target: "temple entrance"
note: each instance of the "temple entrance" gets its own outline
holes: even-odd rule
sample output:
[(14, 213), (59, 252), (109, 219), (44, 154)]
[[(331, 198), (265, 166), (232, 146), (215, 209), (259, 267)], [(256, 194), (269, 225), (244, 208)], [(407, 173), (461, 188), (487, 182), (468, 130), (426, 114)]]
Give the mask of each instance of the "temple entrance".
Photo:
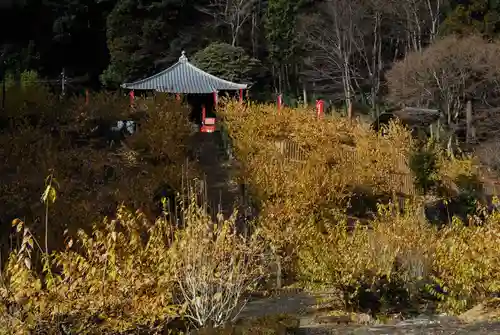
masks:
[[(202, 107), (205, 106), (206, 112), (206, 118), (217, 118), (214, 97), (214, 94), (186, 94), (186, 100), (189, 105), (191, 109), (190, 116), (190, 121), (199, 125), (201, 125), (202, 113)], [(223, 97), (238, 98), (239, 92), (235, 91), (222, 91), (217, 94), (219, 98)]]
[(212, 117), (216, 118), (215, 111), (215, 105), (214, 101), (213, 94), (188, 94), (186, 98), (187, 102), (190, 107), (190, 121), (200, 126), (202, 122), (202, 107), (205, 106), (206, 113), (206, 117), (210, 118)]

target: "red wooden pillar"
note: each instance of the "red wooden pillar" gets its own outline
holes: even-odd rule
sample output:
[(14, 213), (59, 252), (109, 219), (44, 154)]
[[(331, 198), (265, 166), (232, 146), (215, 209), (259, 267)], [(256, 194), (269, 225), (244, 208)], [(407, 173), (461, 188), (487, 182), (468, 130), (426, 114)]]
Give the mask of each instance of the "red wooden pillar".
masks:
[(85, 105), (88, 105), (89, 103), (89, 91), (87, 88), (85, 91)]
[(319, 119), (323, 117), (324, 115), (324, 101), (322, 100), (316, 100), (316, 106), (317, 118)]
[(217, 107), (218, 99), (218, 93), (219, 92), (215, 91), (213, 92), (214, 106), (215, 107)]
[(205, 123), (206, 115), (206, 109), (205, 105), (202, 105), (202, 125), (206, 124)]
[(243, 103), (243, 89), (240, 89), (239, 92), (239, 102), (242, 103)]
[(281, 111), (282, 107), (282, 94), (279, 94), (277, 98), (277, 103), (278, 111)]

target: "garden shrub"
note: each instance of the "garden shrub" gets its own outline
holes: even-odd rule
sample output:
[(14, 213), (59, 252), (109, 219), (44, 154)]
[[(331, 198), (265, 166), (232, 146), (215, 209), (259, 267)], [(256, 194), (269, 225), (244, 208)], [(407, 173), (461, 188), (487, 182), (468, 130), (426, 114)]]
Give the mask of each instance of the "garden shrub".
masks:
[[(159, 219), (153, 226), (142, 215), (131, 212), (122, 207), (118, 209), (115, 220), (104, 219), (103, 223), (94, 225), (91, 235), (80, 229), (73, 248), (73, 239), (67, 238), (67, 251), (53, 253), (45, 256), (50, 264), (41, 277), (31, 267), (31, 251), (38, 246), (36, 239), (25, 232), (29, 229), (23, 222), (17, 221), (18, 230), (25, 231), (23, 242), (20, 248), (12, 252), (4, 273), (4, 285), (2, 291), (2, 317), (15, 320), (19, 328), (30, 332), (44, 324), (53, 331), (63, 324), (69, 332), (122, 331), (141, 326), (154, 326), (160, 322), (168, 321), (179, 315), (180, 308), (173, 303), (174, 264), (165, 251), (168, 246), (165, 234), (170, 228), (169, 222)], [(144, 242), (143, 235), (146, 231), (148, 239)]]
[(350, 299), (356, 299), (357, 294), (376, 291), (381, 279), (385, 279), (389, 283), (398, 280), (401, 287), (408, 295), (409, 299), (414, 299), (419, 290), (420, 282), (430, 271), (430, 260), (433, 250), (429, 247), (435, 238), (433, 234), (434, 230), (419, 219), (418, 209), (408, 210), (402, 215), (398, 215), (394, 205), (379, 206), (377, 218), (370, 223), (370, 228), (358, 226), (351, 230), (347, 231), (345, 223), (332, 222), (325, 233), (311, 231), (302, 241), (302, 245), (299, 249), (299, 257), (298, 272), (308, 281), (322, 285), (340, 288), (344, 291), (352, 291), (350, 298), (345, 300), (346, 305), (351, 305)]
[(91, 234), (79, 229), (76, 237), (66, 236), (66, 250), (44, 254), (42, 272), (38, 273), (34, 265), (33, 250), (41, 247), (27, 225), (18, 219), (13, 222), (22, 237), (20, 248), (12, 251), (1, 277), (0, 298), (0, 323), (12, 332), (25, 333), (34, 331), (56, 333), (62, 326), (66, 332), (111, 334), (122, 333), (142, 328), (150, 332), (170, 328), (176, 319), (193, 321), (195, 327), (221, 326), (234, 319), (245, 304), (245, 297), (263, 275), (266, 259), (262, 243), (257, 232), (245, 237), (236, 233), (234, 215), (230, 219), (213, 222), (200, 204), (193, 197), (176, 218), (166, 212), (153, 223), (140, 212), (132, 212), (122, 206), (118, 210), (114, 219), (105, 218), (100, 224), (94, 224)]
[[(48, 241), (54, 248), (65, 247), (58, 241), (64, 230), (68, 229), (74, 233), (79, 228), (88, 227), (89, 222), (96, 221), (106, 215), (112, 216), (117, 206), (122, 202), (133, 208), (140, 208), (144, 213), (159, 213), (155, 197), (160, 186), (168, 185), (177, 192), (181, 191), (183, 179), (197, 177), (196, 162), (185, 165), (188, 155), (187, 145), (190, 140), (190, 128), (187, 118), (187, 108), (168, 101), (161, 104), (150, 104), (141, 121), (137, 132), (122, 139), (123, 145), (112, 149), (104, 136), (92, 136), (92, 129), (103, 121), (110, 121), (128, 120), (141, 111), (130, 111), (127, 98), (108, 94), (95, 94), (86, 106), (82, 98), (55, 104), (64, 111), (59, 118), (48, 118), (50, 123), (31, 125), (21, 120), (17, 121), (17, 127), (10, 127), (0, 134), (0, 159), (0, 174), (4, 177), (0, 190), (0, 222), (8, 222), (17, 217), (22, 217), (28, 222), (38, 222), (44, 215), (44, 207), (40, 200), (40, 193), (43, 188), (43, 176), (52, 175), (60, 182), (59, 199), (51, 209), (51, 230)], [(34, 234), (39, 236), (39, 228), (35, 228)], [(176, 131), (166, 131), (172, 125)], [(4, 231), (3, 236), (9, 235)]]
[(20, 85), (15, 85), (12, 81), (7, 83), (4, 97), (0, 89), (0, 100), (5, 104), (0, 117), (0, 127), (5, 128), (9, 127), (10, 122), (26, 121), (33, 126), (38, 126), (44, 124), (48, 124), (59, 115), (63, 114), (62, 111), (68, 106), (65, 102), (60, 100), (50, 89), (47, 85), (40, 83), (36, 72), (30, 71), (26, 71), (21, 74), (21, 80)]
[(487, 216), (485, 222), (480, 226), (468, 226), (463, 222), (455, 218), (453, 224), (443, 229), (438, 235), (439, 239), (434, 250), (433, 265), (433, 273), (437, 282), (444, 291), (437, 294), (441, 302), (441, 308), (455, 312), (459, 312), (471, 307), (475, 304), (500, 292), (500, 276), (496, 268), (500, 261), (500, 213), (496, 210)]
[[(275, 254), (284, 256), (285, 268), (291, 266), (294, 252), (302, 239), (300, 235), (312, 225), (321, 229), (339, 216), (347, 219), (352, 194), (360, 187), (366, 189), (369, 194), (377, 195), (412, 192), (412, 184), (407, 182), (409, 174), (407, 163), (411, 146), (411, 138), (409, 132), (399, 125), (394, 123), (389, 126), (387, 136), (376, 133), (363, 124), (355, 122), (351, 124), (347, 119), (335, 117), (318, 120), (314, 117), (314, 111), (306, 108), (294, 109), (283, 109), (279, 114), (274, 106), (249, 104), (244, 106), (238, 103), (228, 102), (220, 111), (227, 125), (228, 131), (232, 137), (237, 157), (242, 161), (242, 178), (248, 182), (261, 206), (260, 224)], [(302, 159), (298, 162), (292, 157), (284, 157), (276, 147), (276, 141), (283, 140), (298, 144)], [(290, 272), (290, 268), (284, 270)]]
[(432, 142), (428, 142), (425, 146), (414, 151), (410, 158), (410, 167), (414, 175), (414, 182), (417, 189), (424, 194), (428, 194), (432, 190), (436, 188), (439, 180), (438, 171), (438, 158)]
[(183, 222), (184, 229), (175, 232), (174, 242), (170, 248), (171, 254), (176, 261), (176, 283), (186, 308), (183, 315), (198, 327), (212, 327), (219, 328), (234, 320), (244, 306), (245, 297), (249, 289), (256, 289), (260, 279), (264, 277), (268, 262), (263, 242), (258, 230), (253, 230), (252, 234), (244, 236), (237, 232), (234, 215), (226, 220), (220, 214), (214, 226), (207, 213), (193, 201), (185, 213), (185, 218)]

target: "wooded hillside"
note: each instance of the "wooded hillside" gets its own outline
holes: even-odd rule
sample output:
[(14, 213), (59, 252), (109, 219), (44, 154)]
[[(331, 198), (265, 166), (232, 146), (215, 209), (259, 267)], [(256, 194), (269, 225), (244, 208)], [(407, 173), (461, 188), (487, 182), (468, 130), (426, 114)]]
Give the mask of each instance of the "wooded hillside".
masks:
[[(256, 91), (268, 94), (281, 91), (290, 99), (303, 98), (303, 88), (319, 97), (340, 101), (357, 101), (374, 107), (387, 92), (384, 75), (393, 63), (412, 51), (420, 51), (442, 35), (476, 33), (493, 38), (498, 32), (500, 16), (499, 1), (477, 0), (464, 1), (452, 0), (222, 0), (67, 0), (61, 1), (39, 0), (11, 0), (4, 2), (0, 11), (1, 51), (5, 72), (14, 80), (25, 70), (34, 70), (57, 86), (57, 81), (63, 68), (67, 77), (81, 79), (68, 84), (77, 90), (79, 85), (112, 88), (125, 80), (139, 79), (162, 69), (176, 61), (183, 49), (191, 56), (213, 43), (231, 56), (242, 50), (261, 67), (258, 71), (253, 71), (249, 79), (257, 84)], [(209, 70), (223, 74), (226, 61), (214, 59)], [(243, 48), (231, 51), (231, 47)]]

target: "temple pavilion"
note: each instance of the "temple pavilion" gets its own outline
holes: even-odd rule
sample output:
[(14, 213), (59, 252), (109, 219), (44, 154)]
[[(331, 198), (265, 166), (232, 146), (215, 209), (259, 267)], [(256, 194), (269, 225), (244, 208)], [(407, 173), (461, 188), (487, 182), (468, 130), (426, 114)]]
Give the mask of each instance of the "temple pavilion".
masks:
[(208, 119), (204, 113), (212, 113), (216, 104), (218, 95), (221, 92), (235, 91), (239, 92), (240, 100), (243, 95), (243, 91), (248, 88), (248, 84), (235, 83), (218, 77), (208, 73), (191, 64), (183, 51), (179, 59), (175, 64), (164, 70), (147, 78), (130, 83), (122, 83), (122, 88), (134, 91), (149, 91), (178, 94), (188, 94), (188, 101), (192, 108), (192, 112), (194, 120), (203, 125)]

